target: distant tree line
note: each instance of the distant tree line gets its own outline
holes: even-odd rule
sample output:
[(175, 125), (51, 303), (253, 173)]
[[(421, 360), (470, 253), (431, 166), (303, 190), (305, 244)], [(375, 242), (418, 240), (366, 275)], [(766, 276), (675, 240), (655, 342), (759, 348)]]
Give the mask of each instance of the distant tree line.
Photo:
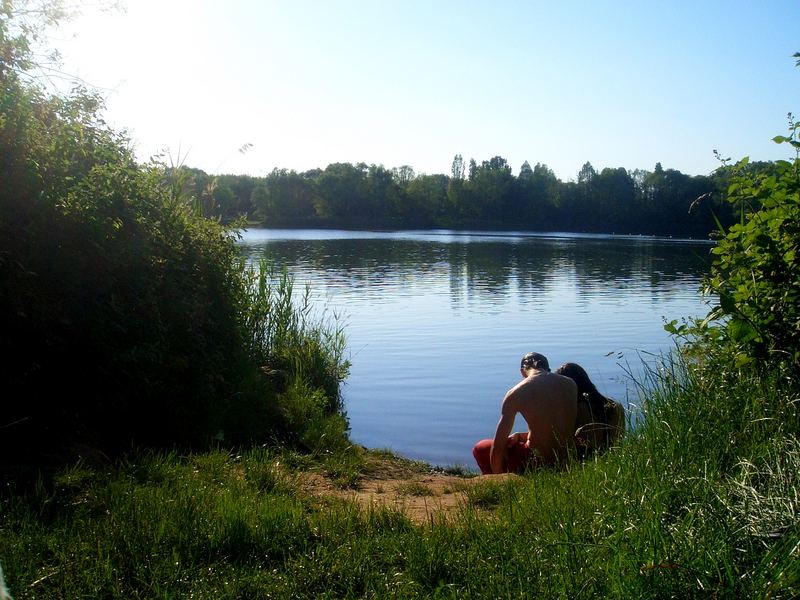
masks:
[[(205, 214), (229, 222), (239, 218), (273, 227), (467, 228), (641, 234), (706, 237), (719, 225), (729, 226), (738, 210), (726, 201), (730, 168), (724, 165), (709, 175), (691, 176), (656, 164), (653, 171), (605, 168), (598, 172), (589, 162), (584, 164), (574, 181), (561, 181), (546, 164), (524, 162), (516, 176), (505, 159), (499, 156), (478, 163), (455, 155), (450, 174), (417, 174), (411, 166), (388, 169), (381, 165), (337, 163), (303, 172), (277, 168), (264, 178), (244, 175), (211, 176), (200, 170), (190, 168), (194, 189)], [(770, 163), (752, 163), (752, 169), (770, 168)]]

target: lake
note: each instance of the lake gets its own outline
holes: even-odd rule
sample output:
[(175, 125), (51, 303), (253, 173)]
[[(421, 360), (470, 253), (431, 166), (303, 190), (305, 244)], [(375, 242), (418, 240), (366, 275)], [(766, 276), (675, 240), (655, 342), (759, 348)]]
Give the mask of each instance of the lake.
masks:
[[(298, 284), (310, 284), (316, 304), (343, 316), (352, 366), (343, 393), (353, 441), (371, 448), (388, 448), (405, 456), (439, 465), (474, 465), (470, 450), (477, 439), (492, 437), (505, 391), (519, 381), (519, 360), (531, 349), (547, 355), (553, 370), (566, 361), (582, 364), (601, 392), (622, 402), (635, 417), (638, 398), (629, 376), (640, 371), (644, 362), (669, 351), (675, 343), (663, 329), (663, 321), (707, 314), (708, 307), (698, 290), (709, 268), (711, 243), (697, 241), (596, 235), (415, 231), (386, 233), (327, 230), (275, 230), (253, 229), (242, 232), (241, 248), (249, 260), (265, 259), (288, 268)], [(519, 417), (514, 431), (526, 428)]]

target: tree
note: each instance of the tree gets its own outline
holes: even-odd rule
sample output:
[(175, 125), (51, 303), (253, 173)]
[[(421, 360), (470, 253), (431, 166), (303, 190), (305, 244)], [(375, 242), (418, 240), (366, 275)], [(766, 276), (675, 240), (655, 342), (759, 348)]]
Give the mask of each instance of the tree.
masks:
[(359, 212), (365, 207), (366, 187), (366, 175), (365, 168), (347, 163), (332, 163), (316, 179), (316, 190), (315, 205), (317, 214), (324, 219), (331, 220), (352, 219), (357, 221), (362, 219), (363, 212)]
[(515, 181), (513, 193), (517, 216), (525, 226), (538, 227), (535, 223), (537, 215), (537, 201), (534, 180), (534, 172), (527, 160), (521, 166), (519, 175)]
[(465, 175), (465, 170), (463, 158), (460, 154), (456, 154), (453, 160), (451, 168), (451, 180), (463, 180)]
[[(68, 97), (49, 96), (34, 85), (22, 83), (15, 70), (5, 68), (0, 78), (0, 248), (0, 325), (4, 333), (0, 347), (6, 355), (13, 349), (14, 357), (0, 365), (0, 374), (8, 391), (3, 417), (20, 424), (3, 431), (1, 456), (33, 455), (52, 446), (77, 440), (115, 450), (134, 441), (144, 444), (203, 444), (217, 431), (235, 425), (234, 411), (251, 412), (252, 425), (266, 425), (267, 405), (250, 393), (233, 402), (233, 388), (259, 368), (248, 359), (246, 336), (240, 317), (243, 306), (238, 254), (230, 234), (214, 222), (199, 218), (190, 202), (167, 183), (165, 170), (137, 166), (126, 139), (104, 126), (96, 97), (81, 90)], [(236, 427), (246, 437), (251, 430), (240, 422)], [(183, 176), (178, 168), (169, 177)]]
[(522, 182), (528, 182), (532, 180), (534, 173), (528, 161), (527, 160), (523, 162), (520, 168), (520, 172), (518, 176), (518, 180)]
[(404, 165), (397, 168), (392, 169), (392, 173), (395, 179), (400, 186), (406, 186), (414, 179), (415, 175), (414, 169), (408, 165)]
[(224, 199), (220, 198), (216, 198), (219, 209), (219, 218), (225, 223), (231, 223), (241, 218), (247, 218), (254, 209), (250, 201), (256, 182), (256, 178), (246, 175), (221, 175), (217, 177), (218, 187), (226, 187), (230, 190), (231, 195)]
[(268, 225), (283, 225), (303, 222), (315, 216), (315, 194), (312, 183), (294, 171), (275, 168), (267, 177), (263, 183), (255, 186), (251, 195), (253, 202), (257, 205), (258, 213), (263, 222)]
[(532, 212), (532, 218), (529, 222), (533, 227), (540, 230), (549, 228), (554, 226), (556, 217), (555, 210), (559, 201), (559, 180), (551, 169), (544, 164), (537, 162), (533, 169), (530, 184), (531, 199), (529, 208)]
[(409, 185), (406, 191), (407, 199), (401, 214), (402, 219), (410, 225), (423, 226), (434, 225), (443, 214), (447, 202), (448, 180), (447, 176), (439, 174), (437, 175), (421, 175), (415, 178)]
[(202, 216), (188, 168), (136, 163), (127, 138), (105, 125), (98, 95), (79, 88), (67, 96), (43, 90), (25, 69), (34, 64), (25, 22), (13, 22), (23, 8), (61, 5), (3, 1), (0, 5), (0, 325), (0, 350), (6, 358), (0, 365), (4, 391), (0, 461), (24, 460), (28, 465), (44, 452), (56, 455), (63, 444), (87, 443), (106, 451), (123, 451), (133, 446), (202, 447), (221, 436), (229, 443), (244, 443), (275, 431), (282, 421), (279, 393), (264, 375), (263, 366), (285, 369), (293, 382), (304, 373), (303, 385), (323, 388), (335, 406), (338, 352), (317, 352), (325, 336), (310, 332), (307, 347), (290, 356), (291, 347), (276, 351), (267, 334), (271, 327), (296, 346), (305, 344), (303, 333), (291, 330), (291, 315), (276, 325), (267, 274), (248, 271), (235, 242), (236, 232)]
[(258, 182), (251, 193), (250, 203), (254, 208), (254, 216), (264, 224), (269, 224), (271, 208), (269, 205), (269, 192), (264, 181)]
[(34, 70), (46, 69), (57, 61), (58, 53), (54, 51), (46, 52), (44, 56), (36, 56), (32, 48), (42, 40), (46, 28), (64, 20), (71, 15), (61, 0), (0, 0), (0, 77), (5, 77), (12, 73), (27, 77)]
[(513, 201), (513, 185), (514, 179), (510, 167), (505, 159), (498, 155), (488, 161), (484, 161), (476, 169), (469, 183), (473, 196), (479, 204), (479, 216), (487, 222), (498, 223), (510, 218), (510, 211)]
[(466, 201), (465, 174), (465, 170), (463, 158), (460, 154), (455, 154), (451, 168), (451, 176), (448, 183), (446, 208), (442, 224), (453, 226), (459, 222), (463, 216), (463, 208)]
[(635, 206), (636, 192), (634, 181), (626, 169), (620, 168), (604, 168), (593, 180), (594, 196), (587, 216), (592, 222), (594, 230), (598, 231), (631, 233), (631, 228), (636, 226), (630, 216)]
[(590, 187), (593, 181), (597, 174), (594, 168), (590, 162), (586, 162), (581, 168), (578, 174), (578, 183), (583, 186)]
[(367, 169), (366, 184), (366, 209), (365, 216), (375, 223), (381, 224), (387, 222), (401, 201), (402, 193), (399, 186), (394, 177), (393, 172), (380, 165), (373, 165)]

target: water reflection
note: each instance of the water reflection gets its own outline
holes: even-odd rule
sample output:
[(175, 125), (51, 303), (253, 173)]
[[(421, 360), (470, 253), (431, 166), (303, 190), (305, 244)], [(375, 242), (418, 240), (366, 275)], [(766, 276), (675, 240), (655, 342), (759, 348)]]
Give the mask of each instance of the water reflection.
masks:
[(632, 400), (626, 372), (637, 369), (638, 357), (669, 350), (672, 343), (663, 330), (663, 320), (704, 314), (707, 310), (697, 292), (708, 267), (711, 245), (655, 239), (557, 235), (541, 236), (463, 232), (403, 232), (397, 233), (253, 230), (243, 234), (242, 249), (251, 260), (265, 259), (289, 268), (297, 281), (310, 283), (313, 292), (330, 307), (348, 315), (346, 325), (353, 366), (345, 388), (345, 400), (354, 440), (370, 447), (389, 447), (405, 455), (439, 464), (471, 464), (471, 443), (492, 433), (503, 392), (517, 381), (519, 357), (530, 349), (546, 353), (554, 366), (569, 361), (581, 363), (604, 394), (626, 403)]
[(272, 239), (259, 237), (257, 232), (248, 232), (243, 240), (252, 259), (265, 259), (327, 278), (330, 285), (361, 291), (378, 287), (389, 293), (402, 293), (411, 285), (425, 285), (447, 273), (453, 306), (463, 306), (465, 296), (490, 305), (498, 299), (503, 303), (513, 289), (520, 303), (533, 302), (554, 287), (561, 287), (568, 281), (581, 295), (604, 294), (646, 289), (654, 296), (685, 293), (686, 283), (695, 284), (709, 269), (710, 245), (698, 243), (691, 244), (649, 239), (623, 238), (589, 239), (512, 238), (515, 243), (488, 241), (481, 243), (423, 238), (397, 239), (393, 238), (297, 239)]

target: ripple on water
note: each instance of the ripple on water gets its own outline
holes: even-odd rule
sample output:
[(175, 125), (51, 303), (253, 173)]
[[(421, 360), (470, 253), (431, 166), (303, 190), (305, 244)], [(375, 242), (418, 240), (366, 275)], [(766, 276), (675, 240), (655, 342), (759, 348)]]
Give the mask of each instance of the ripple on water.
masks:
[(245, 233), (240, 245), (251, 260), (267, 259), (290, 269), (298, 283), (309, 283), (316, 303), (344, 317), (352, 363), (351, 374), (343, 390), (354, 441), (373, 447), (389, 447), (402, 454), (441, 465), (472, 463), (471, 448), (476, 439), (492, 435), (503, 393), (518, 381), (519, 356), (534, 349), (547, 354), (553, 367), (570, 360), (584, 366), (601, 391), (624, 402), (637, 400), (627, 381), (627, 371), (638, 369), (642, 359), (670, 350), (673, 342), (663, 330), (663, 320), (702, 315), (709, 310), (697, 292), (707, 267), (709, 244), (683, 241), (603, 236), (505, 234), (474, 232), (365, 232), (252, 230)]

